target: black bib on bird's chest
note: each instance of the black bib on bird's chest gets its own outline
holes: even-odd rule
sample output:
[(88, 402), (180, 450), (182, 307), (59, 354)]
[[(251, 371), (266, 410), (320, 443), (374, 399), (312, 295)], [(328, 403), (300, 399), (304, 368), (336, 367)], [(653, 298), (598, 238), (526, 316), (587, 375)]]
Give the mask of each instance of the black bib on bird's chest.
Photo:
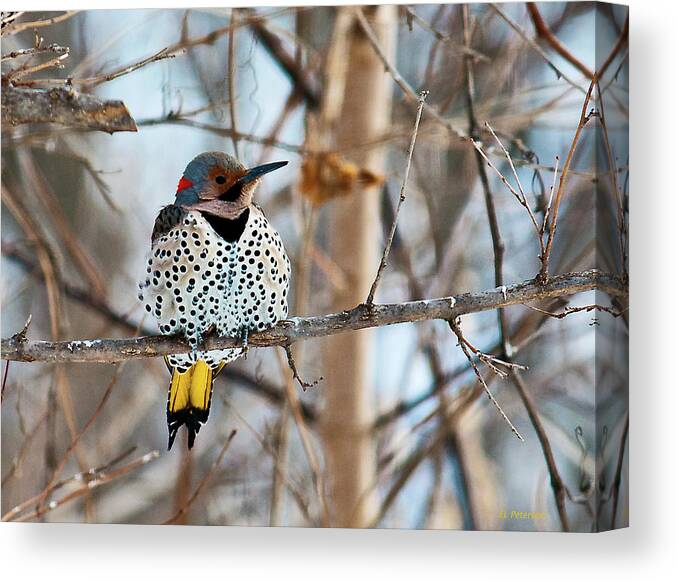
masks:
[(216, 233), (226, 241), (232, 243), (239, 240), (246, 227), (251, 209), (246, 208), (239, 217), (232, 219), (228, 219), (205, 213), (203, 215), (205, 219), (212, 227)]

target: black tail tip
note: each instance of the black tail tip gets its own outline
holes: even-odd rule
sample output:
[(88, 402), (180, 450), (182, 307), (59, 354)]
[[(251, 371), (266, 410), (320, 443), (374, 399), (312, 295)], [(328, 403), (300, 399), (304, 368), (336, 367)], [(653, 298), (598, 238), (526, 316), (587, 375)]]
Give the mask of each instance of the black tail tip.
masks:
[(171, 450), (181, 425), (185, 425), (188, 432), (187, 437), (187, 445), (189, 450), (193, 448), (196, 436), (201, 428), (203, 421), (201, 419), (204, 415), (204, 410), (192, 409), (185, 409), (176, 413), (168, 413), (168, 425), (169, 434), (167, 451)]
[[(192, 427), (187, 426), (188, 434), (188, 438), (187, 445), (189, 450), (193, 448), (195, 442), (195, 438), (198, 431), (193, 429)], [(178, 432), (178, 428), (175, 430), (170, 432), (168, 440), (168, 444), (167, 449), (169, 451), (171, 450)]]

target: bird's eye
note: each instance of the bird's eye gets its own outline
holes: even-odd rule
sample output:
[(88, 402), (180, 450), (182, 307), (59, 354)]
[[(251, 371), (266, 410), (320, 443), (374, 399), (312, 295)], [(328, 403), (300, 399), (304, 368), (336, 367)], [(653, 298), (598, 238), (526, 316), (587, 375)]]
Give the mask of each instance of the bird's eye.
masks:
[(224, 184), (226, 182), (226, 178), (223, 176), (220, 175), (215, 178), (216, 183), (220, 184)]

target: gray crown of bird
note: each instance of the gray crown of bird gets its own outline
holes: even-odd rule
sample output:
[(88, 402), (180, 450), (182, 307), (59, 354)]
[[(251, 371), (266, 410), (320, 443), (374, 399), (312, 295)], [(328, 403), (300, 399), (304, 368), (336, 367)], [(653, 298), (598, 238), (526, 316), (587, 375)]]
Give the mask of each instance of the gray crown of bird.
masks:
[(168, 393), (167, 416), (170, 450), (181, 425), (186, 425), (189, 449), (193, 446), (196, 435), (207, 420), (211, 402), (213, 381), (223, 367), (245, 353), (243, 347), (204, 351), (200, 349), (203, 336), (213, 331), (220, 336), (242, 337), (245, 343), (249, 331), (266, 329), (287, 316), (287, 298), (290, 280), (290, 263), (279, 235), (253, 200), (253, 194), (262, 176), (284, 166), (288, 162), (276, 162), (248, 169), (233, 157), (221, 152), (207, 152), (197, 156), (187, 166), (179, 182), (174, 203), (161, 209), (156, 219), (151, 239), (151, 255), (147, 262), (145, 280), (140, 283), (139, 299), (144, 302), (146, 311), (156, 318), (161, 334), (184, 336), (192, 348), (192, 352), (167, 356), (165, 360), (172, 376)]

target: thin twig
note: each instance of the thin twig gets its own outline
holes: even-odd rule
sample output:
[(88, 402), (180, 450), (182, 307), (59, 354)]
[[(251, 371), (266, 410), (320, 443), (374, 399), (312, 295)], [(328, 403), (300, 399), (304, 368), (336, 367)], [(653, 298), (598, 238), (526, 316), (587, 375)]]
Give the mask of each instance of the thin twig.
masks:
[[(33, 519), (38, 518), (47, 513), (54, 510), (75, 499), (89, 494), (93, 490), (98, 488), (158, 458), (160, 453), (155, 450), (118, 469), (103, 474), (99, 474), (94, 478), (89, 480), (81, 487), (59, 499), (51, 501), (46, 507), (37, 509), (30, 513), (21, 516), (14, 521), (24, 522)], [(2, 521), (8, 521), (7, 514), (2, 517)]]
[(33, 74), (46, 69), (54, 67), (59, 69), (63, 69), (63, 61), (69, 57), (67, 49), (66, 52), (41, 63), (28, 67), (23, 67), (9, 71), (6, 75), (3, 75), (3, 81), (9, 81), (16, 85), (26, 84), (29, 81), (23, 82), (18, 80), (28, 75)]
[(585, 94), (585, 91), (578, 83), (562, 72), (534, 40), (526, 33), (524, 29), (502, 10), (497, 5), (492, 3), (490, 6), (512, 29), (522, 37), (525, 41), (549, 66), (554, 72), (558, 78), (561, 78), (579, 91)]
[(527, 304), (524, 306), (555, 319), (562, 319), (572, 314), (582, 312), (589, 312), (595, 310), (607, 312), (616, 318), (622, 316), (627, 309), (621, 311), (612, 307), (596, 304), (584, 305), (586, 306), (568, 307), (561, 312), (557, 313), (550, 312)]
[(17, 23), (15, 22), (7, 26), (2, 29), (2, 36), (16, 34), (25, 30), (31, 30), (43, 27), (51, 26), (59, 23), (71, 18), (79, 12), (77, 9), (72, 11), (68, 11), (61, 15), (42, 20)]
[(470, 351), (474, 355), (482, 362), (486, 364), (497, 375), (502, 378), (506, 378), (509, 374), (497, 366), (500, 366), (509, 369), (515, 369), (526, 370), (527, 367), (508, 360), (502, 359), (490, 353), (485, 353), (477, 348), (466, 338), (462, 336), (461, 340)]
[(237, 429), (233, 429), (227, 438), (220, 452), (208, 471), (198, 484), (193, 493), (182, 507), (180, 507), (174, 515), (162, 523), (162, 525), (170, 525), (174, 523), (182, 517), (196, 500), (212, 478), (219, 467), (228, 449), (231, 442), (237, 433)]
[[(294, 379), (288, 375), (285, 384), (287, 400), (295, 420), (300, 439), (306, 455), (311, 473), (317, 496), (321, 505), (323, 518), (322, 519), (323, 527), (330, 527), (331, 523), (329, 506), (326, 493), (324, 475), (320, 467), (313, 444), (311, 440), (308, 428), (302, 415), (299, 400), (294, 389)], [(279, 357), (279, 364), (281, 369), (284, 369), (284, 363), (281, 357)], [(280, 352), (276, 352), (278, 356)]]
[(543, 238), (549, 223), (550, 214), (552, 206), (553, 200), (554, 195), (556, 190), (556, 184), (558, 177), (558, 172), (560, 157), (556, 155), (555, 162), (555, 166), (553, 170), (553, 179), (552, 183), (550, 187), (549, 196), (544, 213), (542, 224), (540, 231), (540, 238), (544, 239)]
[[(505, 248), (501, 234), (494, 199), (481, 151), (476, 148), (475, 153), (476, 164), (478, 169), (478, 175), (482, 186), (486, 210), (492, 243), (494, 262), (494, 272), (495, 286), (504, 289), (503, 264)], [(465, 92), (470, 135), (472, 144), (477, 141), (480, 129), (475, 110), (475, 80), (472, 59), (467, 56), (464, 60), (465, 86)], [(498, 309), (497, 314), (505, 356), (510, 355), (511, 349), (505, 313), (502, 309)], [(471, 42), (470, 14), (468, 5), (462, 5), (462, 16), (463, 32), (465, 45), (470, 47)]]
[[(420, 97), (404, 78), (390, 61), (386, 55), (369, 23), (360, 7), (354, 8), (357, 20), (367, 39), (391, 76), (394, 81), (411, 103), (419, 103)], [(467, 137), (464, 132), (457, 128), (443, 117), (433, 108), (429, 105), (424, 106), (425, 111), (451, 134), (462, 139)]]
[(450, 49), (463, 56), (472, 56), (476, 61), (489, 62), (492, 61), (488, 56), (478, 51), (462, 45), (458, 45), (454, 43), (454, 39), (452, 35), (447, 35), (442, 33), (431, 24), (415, 12), (413, 8), (405, 5), (404, 8), (408, 16), (422, 28), (428, 31), (439, 41), (443, 43)]
[(556, 233), (559, 208), (564, 192), (569, 170), (574, 157), (574, 153), (580, 138), (583, 129), (590, 117), (587, 113), (588, 104), (589, 104), (594, 86), (597, 81), (596, 76), (591, 82), (582, 106), (579, 122), (576, 130), (561, 173), (557, 192), (551, 210), (552, 215), (550, 223), (547, 227), (548, 233), (544, 255), (543, 256), (542, 265), (539, 276), (540, 280), (544, 281), (548, 278), (549, 260), (554, 238)]
[(621, 484), (626, 442), (629, 430), (629, 416), (627, 412), (623, 431), (620, 440), (619, 452), (618, 454), (614, 480), (612, 486), (612, 509), (611, 528), (615, 530), (619, 497), (619, 492)]
[[(497, 142), (504, 154), (508, 162), (519, 189), (519, 195), (511, 188), (512, 193), (516, 196), (521, 205), (526, 209), (537, 234), (539, 236), (540, 230), (536, 218), (529, 203), (517, 172), (512, 158), (508, 151), (499, 138), (490, 124), (486, 122), (485, 126), (490, 132)], [(508, 185), (508, 183), (504, 178), (504, 183)]]
[[(498, 310), (503, 363), (509, 370), (540, 441), (551, 477), (551, 482), (563, 530), (568, 531), (569, 527), (564, 506), (564, 486), (553, 457), (550, 444), (541, 423), (535, 407), (528, 395), (521, 377), (518, 367), (510, 365), (513, 350), (503, 310)], [(482, 150), (476, 149), (476, 157), (486, 196), (486, 205), (493, 242), (495, 261), (495, 283), (503, 289), (503, 248), (496, 213), (482, 159)], [(467, 61), (468, 98), (471, 135), (474, 136), (474, 126), (478, 126), (473, 111), (473, 81), (471, 64)], [(473, 364), (467, 349), (468, 344), (456, 323), (451, 321), (450, 325), (460, 341), (460, 345), (469, 360)], [(534, 215), (529, 211), (540, 241), (542, 269), (549, 259), (544, 251), (543, 240)], [(509, 161), (523, 198), (528, 208), (524, 193), (510, 156), (497, 137), (492, 131)], [(469, 43), (468, 28), (468, 7), (464, 5), (464, 26), (465, 36)], [(489, 396), (493, 399), (475, 364), (474, 370)], [(496, 366), (492, 366), (493, 371), (497, 372)], [(504, 179), (504, 184), (509, 185), (508, 181)], [(502, 14), (493, 4), (495, 10)]]
[(291, 345), (287, 344), (283, 346), (285, 351), (288, 363), (293, 375), (293, 379), (297, 380), (303, 390), (306, 391), (307, 389), (315, 387), (319, 382), (323, 380), (323, 376), (309, 383), (304, 381), (299, 374), (294, 357), (293, 356)]
[[(320, 97), (312, 79), (306, 70), (299, 66), (295, 58), (286, 50), (278, 36), (270, 31), (263, 20), (253, 20), (251, 26), (253, 33), (270, 55), (288, 76), (296, 89), (303, 97), (309, 107), (315, 109), (320, 102)], [(252, 9), (244, 9), (247, 14), (251, 16), (256, 14)]]
[(428, 91), (421, 91), (419, 98), (419, 102), (413, 131), (407, 154), (407, 161), (399, 195), (399, 199), (395, 210), (395, 214), (377, 272), (369, 292), (366, 302), (367, 307), (373, 305), (376, 291), (384, 269), (387, 263), (396, 229), (399, 215), (401, 207), (406, 197), (405, 193), (410, 171), (413, 154), (422, 113)]
[[(232, 29), (229, 35), (228, 44), (228, 79), (229, 109), (231, 121), (231, 127), (234, 132), (232, 139), (234, 151), (236, 158), (240, 158), (238, 140), (236, 136), (237, 132), (236, 102), (237, 96), (235, 88), (236, 86), (237, 65), (236, 60), (237, 56), (236, 45), (236, 28)], [(236, 7), (231, 9), (231, 24), (235, 25), (237, 21), (238, 12)]]
[(459, 341), (458, 343), (467, 359), (468, 359), (477, 378), (488, 397), (512, 431), (520, 441), (524, 442), (524, 439), (520, 433), (508, 417), (490, 390), (478, 367), (475, 363), (469, 350), (468, 343), (465, 339), (457, 321), (455, 320), (449, 320), (448, 323), (450, 328), (457, 337)]
[(211, 124), (184, 117), (181, 113), (171, 113), (166, 116), (159, 118), (152, 118), (141, 120), (136, 123), (138, 127), (144, 126), (175, 125), (181, 125), (211, 132), (222, 137), (229, 137), (261, 145), (274, 147), (294, 153), (313, 153), (306, 150), (303, 145), (292, 144), (278, 140), (237, 131), (229, 127), (224, 127)]
[(33, 57), (33, 56), (46, 53), (63, 54), (69, 52), (69, 47), (64, 47), (57, 44), (51, 44), (47, 46), (30, 47), (32, 48), (15, 50), (0, 57), (0, 62), (3, 62), (27, 56)]
[(530, 418), (532, 424), (537, 434), (546, 462), (550, 477), (551, 485), (553, 489), (558, 513), (563, 531), (565, 532), (569, 531), (569, 523), (565, 507), (565, 502), (566, 488), (558, 471), (552, 448), (538, 414), (537, 409), (518, 370), (511, 370), (511, 376)]
[(97, 467), (93, 467), (75, 474), (68, 478), (63, 479), (55, 483), (52, 492), (59, 490), (66, 486), (75, 482), (83, 482), (87, 483), (93, 481), (102, 473), (104, 473), (130, 455), (139, 447), (133, 445), (103, 465)]
[[(297, 486), (286, 472), (278, 472), (278, 477), (284, 482), (296, 503), (300, 512), (308, 524), (313, 526), (318, 522), (313, 518), (309, 512), (309, 503)], [(261, 447), (274, 460), (274, 469), (280, 469), (280, 463), (278, 463), (277, 453), (268, 440), (258, 432), (236, 408), (230, 403), (224, 399), (230, 410), (238, 419), (253, 435)]]
[(165, 48), (145, 58), (128, 65), (126, 65), (108, 73), (101, 74), (93, 77), (74, 79), (70, 79), (70, 83), (88, 86), (94, 86), (111, 81), (135, 71), (149, 64), (175, 57), (182, 52), (180, 51), (170, 52), (168, 48)]
[(590, 79), (593, 77), (593, 72), (572, 53), (555, 35), (544, 20), (537, 6), (534, 2), (527, 2), (526, 6), (535, 27), (537, 34), (541, 37), (559, 54), (569, 62), (582, 73)]
[(612, 149), (605, 115), (604, 99), (598, 79), (596, 83), (598, 96), (597, 103), (599, 106), (599, 120), (601, 125), (608, 163), (608, 168), (617, 207), (617, 226), (622, 278), (628, 277), (627, 268), (627, 229), (626, 229), (624, 208), (621, 191), (618, 184), (616, 162)]
[(8, 360), (6, 363), (2, 381), (2, 385), (0, 395), (0, 401), (4, 400), (5, 390), (7, 382), (10, 362)]
[(623, 28), (615, 44), (610, 53), (601, 66), (596, 72), (596, 79), (602, 79), (605, 73), (617, 54), (628, 40), (629, 30), (629, 17), (627, 12), (627, 14)]

